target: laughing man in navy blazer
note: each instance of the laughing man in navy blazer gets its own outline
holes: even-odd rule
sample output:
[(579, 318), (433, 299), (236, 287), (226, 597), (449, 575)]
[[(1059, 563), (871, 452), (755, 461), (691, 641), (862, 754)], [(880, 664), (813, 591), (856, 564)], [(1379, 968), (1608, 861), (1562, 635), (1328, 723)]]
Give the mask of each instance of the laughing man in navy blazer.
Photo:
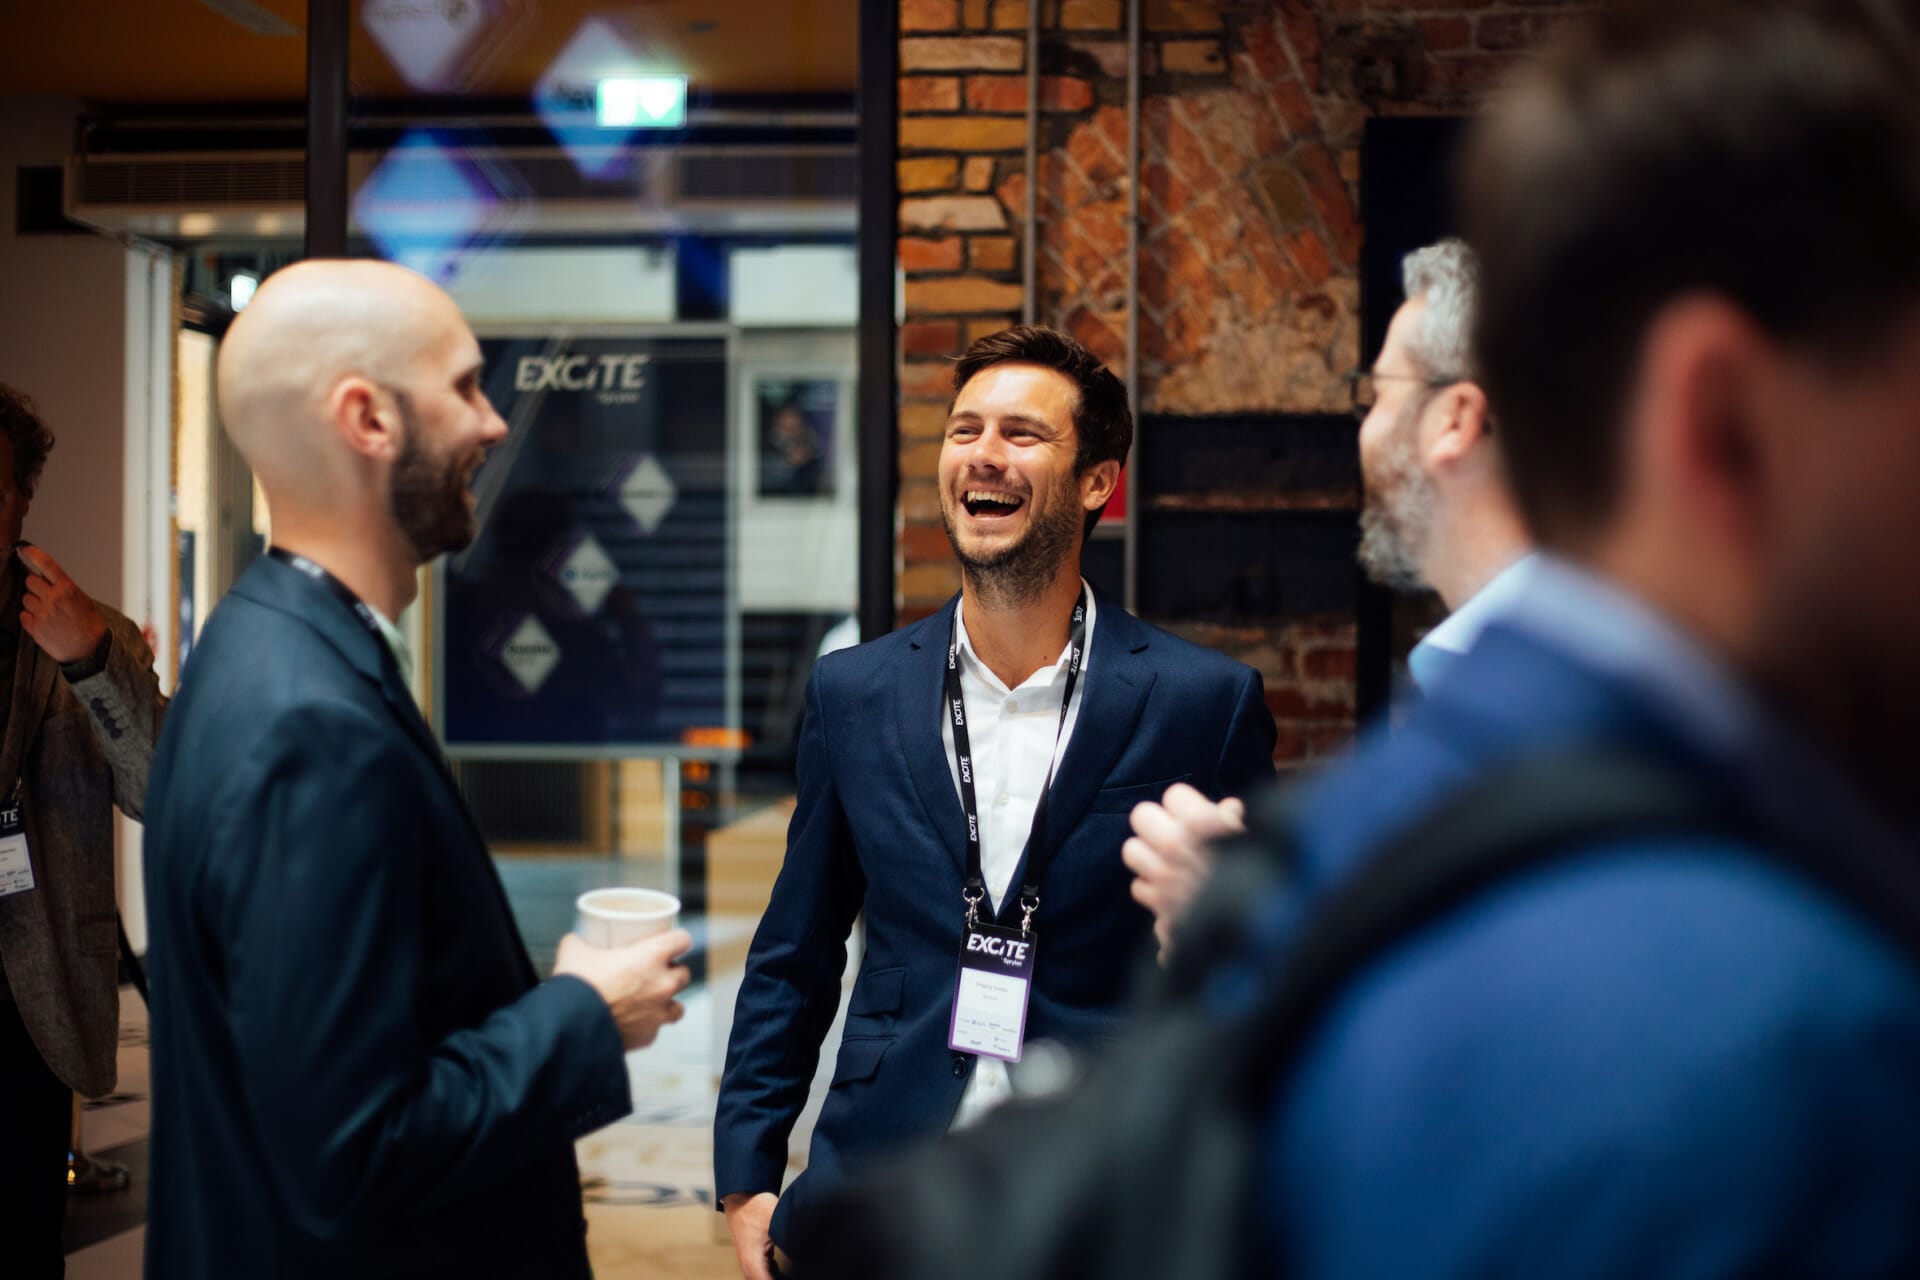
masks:
[[(715, 1119), (716, 1185), (746, 1280), (768, 1278), (810, 1202), (878, 1154), (964, 1126), (1010, 1094), (1020, 1066), (958, 1049), (954, 1015), (970, 883), (977, 883), (979, 922), (1035, 940), (1023, 1041), (1095, 1042), (1113, 1031), (1133, 965), (1151, 939), (1152, 917), (1132, 899), (1120, 852), (1131, 807), (1182, 780), (1217, 798), (1270, 779), (1275, 730), (1256, 671), (1144, 624), (1084, 585), (1081, 549), (1114, 489), (1133, 434), (1124, 385), (1077, 341), (1049, 330), (1021, 326), (978, 340), (960, 360), (938, 469), (943, 519), (963, 572), (961, 596), (929, 618), (877, 641), (821, 659), (809, 684), (786, 860), (746, 961)], [(836, 1011), (851, 924), (864, 911), (867, 940), (827, 1100), (815, 1128), (807, 1168), (782, 1194), (788, 1142)], [(977, 821), (978, 882), (970, 882), (969, 825)]]

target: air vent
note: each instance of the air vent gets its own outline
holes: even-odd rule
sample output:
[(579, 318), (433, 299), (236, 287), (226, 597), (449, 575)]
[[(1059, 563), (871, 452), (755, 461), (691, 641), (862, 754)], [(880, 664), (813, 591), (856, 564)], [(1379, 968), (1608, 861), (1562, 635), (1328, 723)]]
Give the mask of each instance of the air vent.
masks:
[(304, 201), (305, 163), (302, 158), (241, 158), (173, 159), (155, 157), (91, 158), (79, 167), (77, 193), (80, 204), (91, 206), (161, 206), (207, 204), (298, 204)]

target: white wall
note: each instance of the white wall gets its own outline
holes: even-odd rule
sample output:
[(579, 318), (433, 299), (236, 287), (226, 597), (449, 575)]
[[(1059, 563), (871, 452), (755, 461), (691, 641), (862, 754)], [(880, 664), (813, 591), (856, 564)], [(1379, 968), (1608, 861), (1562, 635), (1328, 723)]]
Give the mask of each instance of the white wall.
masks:
[(125, 247), (102, 236), (16, 236), (16, 171), (22, 165), (62, 165), (72, 148), (74, 105), (51, 99), (0, 99), (0, 283), (0, 378), (34, 397), (57, 440), (30, 509), (24, 536), (44, 546), (89, 593), (119, 605), (123, 592), (122, 483), (127, 396), (125, 367), (128, 257)]

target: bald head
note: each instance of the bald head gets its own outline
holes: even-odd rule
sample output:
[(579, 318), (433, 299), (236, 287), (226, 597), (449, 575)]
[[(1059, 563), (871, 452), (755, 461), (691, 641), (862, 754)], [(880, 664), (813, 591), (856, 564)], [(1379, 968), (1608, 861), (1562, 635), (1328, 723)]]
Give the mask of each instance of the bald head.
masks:
[(392, 264), (368, 260), (313, 260), (287, 267), (267, 279), (229, 329), (219, 351), (217, 378), (220, 413), (227, 433), (272, 498), (322, 500), (350, 475), (350, 455), (338, 433), (329, 429), (333, 398), (345, 379), (358, 379), (385, 389), (407, 389), (430, 358), (448, 343), (472, 339), (455, 305), (443, 291), (418, 274)]

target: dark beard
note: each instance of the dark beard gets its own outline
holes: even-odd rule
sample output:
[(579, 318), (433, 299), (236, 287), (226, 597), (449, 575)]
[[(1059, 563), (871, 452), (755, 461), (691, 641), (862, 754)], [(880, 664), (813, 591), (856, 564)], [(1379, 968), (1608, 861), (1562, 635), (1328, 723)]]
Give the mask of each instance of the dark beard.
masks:
[(422, 432), (406, 396), (396, 396), (406, 433), (393, 467), (390, 503), (392, 517), (423, 565), (445, 553), (465, 549), (476, 535), (476, 523), (466, 504), (465, 469), (427, 453), (422, 444)]
[(1039, 602), (1083, 534), (1084, 513), (1076, 504), (1062, 500), (1036, 513), (1026, 533), (1019, 540), (988, 556), (971, 556), (961, 548), (944, 502), (942, 508), (943, 524), (965, 579), (983, 603), (995, 608), (1015, 608)]

